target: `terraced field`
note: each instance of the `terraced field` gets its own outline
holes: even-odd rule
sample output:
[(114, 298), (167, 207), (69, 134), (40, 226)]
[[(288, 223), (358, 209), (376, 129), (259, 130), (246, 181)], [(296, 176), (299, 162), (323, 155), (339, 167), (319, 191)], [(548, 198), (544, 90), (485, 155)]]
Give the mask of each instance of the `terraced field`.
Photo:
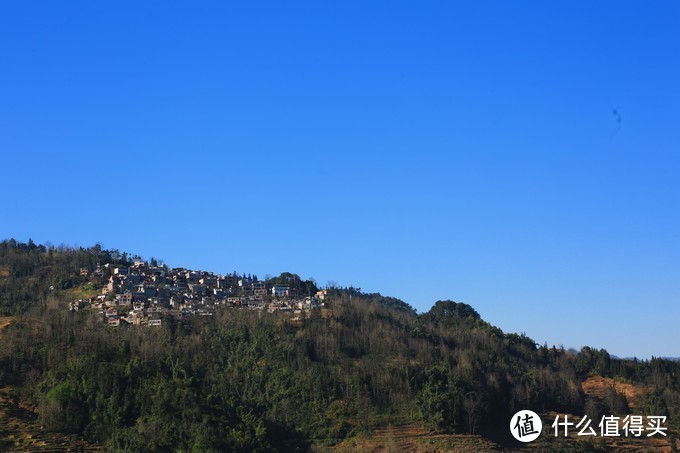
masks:
[(452, 451), (464, 453), (481, 452), (499, 452), (503, 450), (500, 446), (480, 436), (468, 435), (434, 434), (428, 431), (425, 427), (417, 425), (395, 426), (391, 425), (375, 429), (369, 436), (359, 437), (343, 442), (337, 446), (319, 449), (319, 451), (350, 452), (360, 452), (391, 453), (403, 452), (426, 453), (450, 452)]
[(7, 387), (0, 389), (0, 451), (15, 452), (92, 452), (104, 451), (102, 448), (90, 444), (77, 436), (46, 432), (42, 430), (36, 413), (23, 405), (14, 393), (12, 388)]

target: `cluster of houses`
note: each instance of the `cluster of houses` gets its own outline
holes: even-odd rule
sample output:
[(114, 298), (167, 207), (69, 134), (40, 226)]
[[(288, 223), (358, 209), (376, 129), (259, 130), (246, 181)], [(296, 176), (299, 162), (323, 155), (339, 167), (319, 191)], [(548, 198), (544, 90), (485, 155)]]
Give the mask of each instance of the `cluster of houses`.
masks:
[[(141, 260), (128, 267), (98, 267), (94, 274), (109, 275), (108, 283), (102, 288), (101, 295), (89, 300), (78, 300), (70, 303), (70, 311), (78, 311), (88, 306), (95, 311), (102, 322), (110, 326), (119, 326), (125, 323), (135, 325), (160, 326), (165, 314), (210, 316), (218, 309), (225, 307), (290, 313), (292, 320), (299, 320), (310, 315), (311, 310), (323, 306), (326, 291), (319, 291), (314, 294), (301, 295), (290, 285), (268, 283), (249, 276), (225, 275), (164, 266), (149, 265)], [(81, 275), (87, 275), (88, 269), (81, 269)]]

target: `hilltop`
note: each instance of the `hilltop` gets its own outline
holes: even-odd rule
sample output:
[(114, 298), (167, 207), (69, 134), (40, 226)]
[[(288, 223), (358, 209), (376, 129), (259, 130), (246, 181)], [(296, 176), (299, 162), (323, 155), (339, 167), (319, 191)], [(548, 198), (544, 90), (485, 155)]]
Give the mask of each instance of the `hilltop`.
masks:
[[(262, 280), (253, 276), (168, 268), (157, 262), (94, 246), (89, 248), (52, 247), (9, 240), (0, 243), (0, 310), (6, 317), (0, 336), (0, 385), (8, 396), (0, 409), (7, 420), (25, 419), (24, 430), (69, 437), (82, 445), (134, 451), (185, 450), (245, 451), (337, 448), (345, 452), (355, 446), (424, 445), (422, 451), (441, 451), (485, 445), (489, 448), (519, 447), (506, 428), (512, 415), (522, 408), (544, 415), (547, 434), (556, 413), (599, 420), (603, 415), (666, 415), (668, 432), (673, 436), (680, 426), (680, 363), (659, 359), (643, 362), (613, 359), (606, 351), (584, 348), (576, 353), (537, 344), (525, 335), (507, 334), (483, 320), (472, 306), (448, 300), (435, 302), (430, 311), (420, 314), (398, 299), (360, 292), (359, 288), (320, 288), (290, 272)], [(6, 449), (27, 446), (18, 421), (1, 427)], [(568, 439), (575, 445), (598, 447), (600, 439)], [(671, 448), (666, 437), (654, 439), (656, 446)]]

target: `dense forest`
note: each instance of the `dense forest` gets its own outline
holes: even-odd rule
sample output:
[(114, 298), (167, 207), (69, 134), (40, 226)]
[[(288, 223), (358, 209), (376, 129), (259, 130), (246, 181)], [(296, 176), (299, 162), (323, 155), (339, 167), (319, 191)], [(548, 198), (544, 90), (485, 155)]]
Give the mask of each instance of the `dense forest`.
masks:
[[(428, 312), (419, 314), (403, 301), (350, 288), (329, 288), (325, 308), (296, 323), (280, 315), (227, 308), (210, 317), (166, 317), (161, 328), (106, 327), (87, 311), (71, 312), (67, 309), (69, 291), (101, 288), (105, 275), (80, 276), (78, 270), (108, 263), (129, 264), (132, 256), (97, 246), (87, 248), (59, 247), (7, 240), (0, 243), (0, 314), (14, 317), (0, 337), (0, 387), (13, 386), (21, 399), (32, 402), (45, 430), (76, 434), (113, 450), (142, 451), (304, 451), (312, 445), (330, 445), (385, 424), (422, 423), (434, 432), (481, 434), (510, 445), (507, 422), (518, 409), (592, 415), (624, 414), (630, 410), (624, 395), (613, 391), (598, 401), (586, 400), (580, 383), (589, 376), (598, 375), (651, 387), (637, 414), (667, 415), (669, 430), (680, 430), (680, 363), (655, 358), (648, 361), (614, 359), (605, 351), (585, 348), (578, 352), (538, 344), (524, 335), (506, 334), (483, 320), (469, 304), (438, 300)], [(317, 289), (312, 281), (299, 281), (302, 288)]]

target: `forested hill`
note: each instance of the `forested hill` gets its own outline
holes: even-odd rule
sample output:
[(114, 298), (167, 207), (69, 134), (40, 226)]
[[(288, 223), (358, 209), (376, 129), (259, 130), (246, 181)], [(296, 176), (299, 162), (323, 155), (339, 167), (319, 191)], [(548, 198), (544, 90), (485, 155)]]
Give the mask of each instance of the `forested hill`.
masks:
[[(636, 361), (612, 359), (606, 351), (584, 348), (577, 353), (537, 344), (525, 335), (507, 334), (484, 321), (469, 304), (438, 300), (427, 313), (418, 314), (403, 301), (351, 288), (327, 288), (322, 304), (295, 318), (282, 311), (255, 310), (226, 305), (209, 316), (194, 316), (167, 311), (159, 327), (125, 324), (115, 327), (103, 324), (94, 307), (68, 311), (73, 298), (93, 299), (110, 280), (114, 267), (132, 266), (140, 258), (96, 246), (88, 248), (53, 247), (11, 240), (0, 243), (0, 308), (8, 325), (0, 330), (0, 388), (15, 395), (13, 405), (24, 407), (46, 432), (71, 434), (85, 441), (114, 450), (143, 451), (279, 451), (304, 450), (357, 438), (385, 425), (419, 425), (438, 433), (480, 434), (500, 444), (514, 446), (506, 427), (511, 416), (520, 409), (598, 416), (605, 414), (667, 415), (671, 433), (680, 427), (680, 364), (667, 360)], [(593, 397), (582, 383), (595, 375), (642, 390), (632, 397), (614, 387)], [(267, 286), (287, 282), (289, 289), (308, 294), (320, 289), (311, 281), (303, 281), (293, 273), (263, 280)], [(0, 449), (21, 448), (10, 428), (0, 424)]]

